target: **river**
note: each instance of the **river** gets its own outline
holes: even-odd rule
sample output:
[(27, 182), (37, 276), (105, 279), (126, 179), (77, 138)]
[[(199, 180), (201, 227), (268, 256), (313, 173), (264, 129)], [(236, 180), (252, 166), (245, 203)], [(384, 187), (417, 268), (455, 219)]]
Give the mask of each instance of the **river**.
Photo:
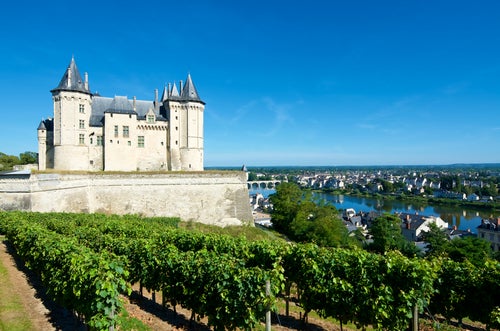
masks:
[[(497, 217), (500, 215), (494, 215), (489, 211), (478, 209), (447, 205), (433, 205), (413, 203), (393, 200), (386, 200), (371, 198), (325, 193), (314, 193), (319, 200), (323, 200), (332, 203), (338, 210), (344, 210), (348, 208), (352, 208), (357, 212), (362, 211), (367, 212), (372, 211), (376, 211), (392, 213), (396, 212), (415, 213), (427, 216), (438, 216), (448, 223), (450, 227), (456, 225), (459, 230), (469, 230), (474, 233), (477, 233), (476, 229), (480, 224), (482, 218)], [(275, 192), (274, 190), (250, 190), (250, 194), (261, 193), (266, 197)]]

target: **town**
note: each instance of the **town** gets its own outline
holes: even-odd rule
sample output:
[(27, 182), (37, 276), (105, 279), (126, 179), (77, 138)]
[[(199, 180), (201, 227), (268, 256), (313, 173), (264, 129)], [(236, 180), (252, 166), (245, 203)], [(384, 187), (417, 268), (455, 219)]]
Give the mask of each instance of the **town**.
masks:
[[(251, 190), (273, 189), (282, 182), (293, 182), (299, 185), (302, 189), (351, 195), (372, 196), (389, 199), (416, 199), (430, 203), (434, 202), (475, 206), (491, 210), (492, 217), (481, 220), (481, 224), (473, 231), (459, 229), (442, 220), (439, 216), (404, 213), (396, 213), (401, 220), (401, 228), (403, 236), (424, 250), (426, 245), (422, 242), (422, 235), (429, 230), (429, 224), (433, 223), (446, 232), (448, 238), (471, 236), (477, 236), (490, 242), (493, 251), (500, 251), (500, 233), (498, 226), (500, 222), (499, 197), (498, 189), (500, 178), (500, 165), (494, 165), (460, 166), (399, 167), (319, 168), (244, 168), (248, 173), (248, 185)], [(350, 232), (360, 229), (368, 239), (368, 230), (375, 218), (382, 212), (349, 209), (339, 211), (343, 222)], [(267, 197), (258, 192), (251, 195), (250, 200), (256, 224), (271, 226), (271, 219), (267, 213), (272, 212), (272, 205)]]

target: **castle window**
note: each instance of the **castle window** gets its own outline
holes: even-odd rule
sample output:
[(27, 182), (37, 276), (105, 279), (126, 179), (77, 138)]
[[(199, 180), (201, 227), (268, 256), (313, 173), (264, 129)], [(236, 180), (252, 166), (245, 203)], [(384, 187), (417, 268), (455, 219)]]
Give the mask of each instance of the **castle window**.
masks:
[(155, 116), (153, 115), (147, 115), (147, 123), (154, 123), (155, 121)]
[(145, 144), (144, 137), (145, 136), (138, 136), (138, 147), (143, 148)]
[(79, 134), (79, 144), (82, 145), (85, 143), (84, 140), (85, 135), (83, 134)]
[(94, 144), (93, 143), (93, 139), (94, 138), (90, 137), (90, 145)]
[(130, 140), (127, 142), (129, 147), (130, 145), (131, 147), (131, 141)]
[(85, 108), (84, 104), (79, 104), (79, 113), (83, 113), (85, 112)]
[(98, 146), (102, 146), (103, 144), (103, 137), (101, 136), (97, 136), (96, 139), (96, 145)]
[(79, 120), (79, 127), (80, 129), (84, 129), (85, 127), (85, 121), (83, 120)]
[(123, 137), (128, 138), (129, 136), (129, 126), (123, 126)]
[(114, 128), (114, 137), (118, 137), (119, 133), (119, 129), (118, 125), (115, 125)]

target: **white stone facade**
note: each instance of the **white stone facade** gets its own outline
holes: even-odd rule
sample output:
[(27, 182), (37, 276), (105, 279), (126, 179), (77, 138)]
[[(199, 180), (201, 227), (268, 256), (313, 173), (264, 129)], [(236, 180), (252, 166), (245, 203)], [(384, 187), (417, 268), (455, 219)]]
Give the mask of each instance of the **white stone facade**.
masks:
[(98, 171), (203, 171), (203, 146), (204, 136), (203, 127), (204, 103), (199, 97), (189, 74), (183, 87), (181, 82), (178, 90), (176, 84), (165, 86), (161, 100), (156, 90), (154, 101), (138, 100), (120, 96), (109, 98), (90, 92), (87, 73), (83, 81), (73, 58), (58, 86), (52, 92), (54, 107), (54, 116), (41, 122), (38, 128), (39, 156), (39, 169)]

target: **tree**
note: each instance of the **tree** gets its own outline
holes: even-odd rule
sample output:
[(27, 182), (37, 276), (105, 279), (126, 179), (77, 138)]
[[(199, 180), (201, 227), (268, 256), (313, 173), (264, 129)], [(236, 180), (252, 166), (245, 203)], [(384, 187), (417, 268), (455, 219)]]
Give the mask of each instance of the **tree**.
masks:
[(438, 227), (435, 223), (429, 223), (429, 230), (423, 233), (423, 241), (427, 243), (427, 256), (439, 256), (445, 253), (445, 248), (448, 242), (447, 236), (443, 230)]
[(337, 209), (331, 205), (320, 205), (315, 208), (314, 212), (311, 216), (309, 222), (311, 222), (310, 232), (308, 232), (307, 239), (321, 246), (334, 247), (347, 246), (347, 229), (339, 218)]
[(385, 213), (381, 216), (377, 217), (374, 221), (370, 229), (370, 233), (373, 237), (373, 242), (369, 245), (369, 249), (379, 253), (384, 253), (391, 250), (398, 250), (403, 247), (405, 240), (401, 232), (401, 220), (397, 216)]
[(484, 196), (495, 196), (498, 194), (498, 190), (495, 184), (493, 183), (489, 183), (485, 185), (484, 185), (480, 193)]
[(384, 180), (380, 180), (380, 182), (383, 188), (383, 192), (386, 193), (390, 193), (394, 192), (394, 184), (388, 181)]
[(483, 266), (485, 262), (491, 255), (491, 250), (490, 243), (483, 239), (476, 237), (468, 236), (463, 238), (451, 240), (445, 247), (446, 252), (451, 259), (457, 262), (463, 262), (467, 260), (474, 265), (479, 267)]
[(248, 181), (256, 181), (258, 179), (257, 175), (253, 172), (249, 172), (248, 175)]
[(284, 182), (276, 187), (276, 192), (270, 196), (270, 201), (273, 206), (273, 210), (271, 214), (271, 220), (275, 229), (285, 233), (290, 233), (290, 224), (295, 218), (299, 209), (299, 206), (302, 200), (303, 194), (301, 190), (297, 184), (288, 182)]
[(293, 240), (301, 242), (314, 242), (320, 246), (337, 247), (347, 245), (347, 230), (339, 217), (337, 209), (333, 205), (314, 201), (312, 196), (303, 192), (296, 183), (282, 183), (276, 188), (276, 193), (270, 196), (270, 201), (273, 206), (273, 210), (271, 214), (273, 225), (276, 230), (288, 236)]
[(38, 153), (34, 152), (27, 151), (25, 152), (20, 154), (19, 157), (20, 160), (20, 164), (33, 164), (38, 162)]
[(14, 165), (18, 165), (20, 162), (19, 158), (16, 156), (9, 155), (0, 152), (0, 170), (8, 170), (12, 169)]

